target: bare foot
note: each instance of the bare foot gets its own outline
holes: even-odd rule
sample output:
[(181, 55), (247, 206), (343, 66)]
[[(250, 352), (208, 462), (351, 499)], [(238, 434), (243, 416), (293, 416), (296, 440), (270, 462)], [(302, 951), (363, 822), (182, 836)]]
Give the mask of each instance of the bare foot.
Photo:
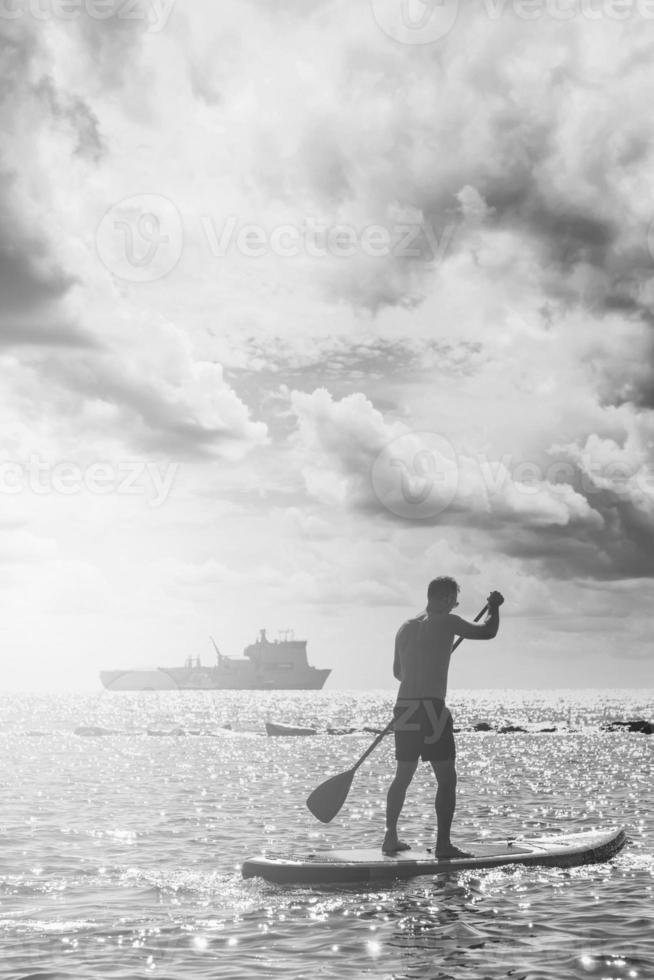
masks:
[(474, 856), (469, 852), (464, 851), (452, 844), (448, 843), (443, 845), (437, 844), (435, 851), (436, 857), (439, 859), (464, 858)]
[(382, 853), (389, 855), (410, 849), (411, 845), (398, 839), (397, 835), (391, 835), (387, 833), (382, 844)]

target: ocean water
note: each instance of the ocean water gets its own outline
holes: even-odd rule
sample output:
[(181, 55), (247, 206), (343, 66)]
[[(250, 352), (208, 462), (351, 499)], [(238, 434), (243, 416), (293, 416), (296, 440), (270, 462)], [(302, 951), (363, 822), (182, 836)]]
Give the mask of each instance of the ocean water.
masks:
[[(0, 833), (0, 977), (87, 980), (94, 978), (283, 978), (287, 980), (338, 978), (565, 980), (569, 978), (654, 978), (654, 952), (652, 759), (654, 736), (602, 730), (604, 721), (654, 717), (654, 691), (458, 692), (450, 701), (457, 729), (459, 793), (453, 838), (460, 845), (475, 838), (569, 831), (622, 824), (628, 832), (629, 845), (609, 863), (570, 869), (520, 868), (459, 873), (386, 885), (282, 887), (239, 876), (242, 859), (262, 851), (343, 846), (377, 846), (383, 834), (385, 792), (393, 772), (392, 741), (385, 740), (358, 773), (346, 805), (331, 825), (318, 824), (303, 804), (308, 793), (328, 775), (348, 769), (372, 739), (370, 734), (267, 739), (264, 720), (315, 726), (384, 726), (392, 704), (391, 692), (193, 692), (3, 697), (0, 730), (3, 799)], [(429, 846), (434, 836), (432, 771), (421, 765), (410, 790), (402, 820), (403, 837)], [(478, 733), (469, 730), (476, 721), (530, 727), (527, 734)], [(559, 730), (544, 734), (530, 729), (554, 726)]]

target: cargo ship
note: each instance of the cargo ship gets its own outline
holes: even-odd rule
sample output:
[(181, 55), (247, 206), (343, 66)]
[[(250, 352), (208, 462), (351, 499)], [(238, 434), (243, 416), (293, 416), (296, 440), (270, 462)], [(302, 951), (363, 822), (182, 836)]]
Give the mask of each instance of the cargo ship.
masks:
[(307, 655), (307, 640), (295, 640), (292, 631), (288, 630), (272, 641), (267, 638), (266, 630), (262, 628), (256, 641), (245, 648), (243, 658), (224, 656), (212, 638), (217, 660), (214, 666), (203, 666), (199, 657), (189, 657), (182, 667), (101, 671), (100, 676), (103, 686), (111, 691), (208, 690), (321, 690), (332, 669), (309, 666)]

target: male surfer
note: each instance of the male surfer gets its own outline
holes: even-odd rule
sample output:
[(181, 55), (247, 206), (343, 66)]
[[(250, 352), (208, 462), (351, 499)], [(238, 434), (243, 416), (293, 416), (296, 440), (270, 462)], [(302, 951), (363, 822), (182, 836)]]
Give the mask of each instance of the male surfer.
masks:
[(427, 608), (423, 614), (404, 623), (396, 635), (393, 672), (400, 685), (394, 712), (395, 751), (397, 763), (396, 773), (387, 795), (386, 828), (382, 851), (387, 854), (409, 849), (410, 845), (398, 839), (397, 824), (405, 799), (406, 793), (417, 767), (419, 757), (431, 763), (437, 782), (435, 803), (438, 831), (435, 851), (438, 858), (468, 856), (450, 842), (450, 831), (455, 808), (456, 790), (455, 748), (452, 718), (445, 704), (448, 672), (454, 637), (458, 636), (467, 639), (490, 639), (496, 636), (499, 626), (499, 606), (505, 601), (499, 592), (491, 592), (488, 598), (488, 613), (484, 624), (469, 623), (451, 612), (458, 604), (459, 586), (453, 578), (439, 577), (429, 583)]

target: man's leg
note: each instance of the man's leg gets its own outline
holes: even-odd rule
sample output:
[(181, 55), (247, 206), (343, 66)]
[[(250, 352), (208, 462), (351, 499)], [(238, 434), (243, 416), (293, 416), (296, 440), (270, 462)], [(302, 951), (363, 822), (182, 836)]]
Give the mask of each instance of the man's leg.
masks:
[(407, 844), (399, 840), (397, 834), (397, 823), (405, 800), (406, 792), (412, 780), (418, 764), (417, 760), (413, 761), (397, 761), (396, 773), (387, 795), (386, 818), (386, 832), (381, 850), (385, 853), (393, 853), (399, 850), (405, 850), (409, 848)]
[(452, 822), (455, 809), (457, 777), (454, 758), (442, 761), (430, 761), (438, 783), (435, 804), (438, 828), (437, 832), (436, 853), (437, 857), (448, 857), (469, 856), (467, 852), (462, 851), (451, 843), (450, 836)]

